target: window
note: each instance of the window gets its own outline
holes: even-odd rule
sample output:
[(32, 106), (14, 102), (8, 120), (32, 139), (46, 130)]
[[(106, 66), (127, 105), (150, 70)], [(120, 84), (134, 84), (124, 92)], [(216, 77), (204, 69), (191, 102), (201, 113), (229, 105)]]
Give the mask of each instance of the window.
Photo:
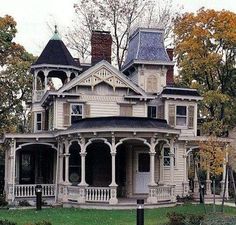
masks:
[(156, 117), (157, 113), (156, 106), (148, 106), (148, 118), (156, 118), (157, 116)]
[(147, 153), (139, 153), (138, 158), (138, 172), (149, 172), (150, 170), (150, 155)]
[(83, 113), (83, 106), (80, 104), (72, 104), (71, 107), (71, 124), (73, 124), (77, 122), (81, 119), (82, 119)]
[(185, 106), (176, 106), (176, 125), (179, 126), (186, 126), (187, 124), (187, 107)]
[(36, 131), (42, 131), (42, 113), (40, 112), (41, 113), (36, 113)]
[[(170, 167), (170, 157), (171, 159), (170, 154), (170, 148), (168, 147), (164, 147), (163, 158), (163, 165), (168, 167), (169, 165)], [(176, 163), (176, 150), (174, 147), (174, 167)]]
[(121, 104), (120, 107), (120, 116), (132, 116), (132, 105), (125, 104)]

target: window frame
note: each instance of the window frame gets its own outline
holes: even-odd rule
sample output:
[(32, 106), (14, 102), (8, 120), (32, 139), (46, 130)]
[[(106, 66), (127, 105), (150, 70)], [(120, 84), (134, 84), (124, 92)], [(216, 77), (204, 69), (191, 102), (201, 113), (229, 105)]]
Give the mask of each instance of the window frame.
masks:
[[(147, 118), (157, 118), (157, 106), (155, 105), (148, 105), (147, 112)], [(153, 113), (151, 109), (151, 116), (149, 116), (149, 108), (155, 108), (155, 117), (152, 116)]]
[[(163, 167), (166, 168), (170, 168), (170, 159), (171, 157), (169, 156), (170, 152), (170, 147), (168, 146), (164, 146), (163, 149), (163, 155), (162, 153), (163, 159)], [(177, 150), (175, 146), (174, 148), (174, 167), (178, 166), (177, 165), (177, 157), (176, 150)], [(168, 155), (165, 155), (165, 149), (168, 149), (169, 151)], [(165, 159), (168, 159), (169, 162), (167, 166), (165, 163)]]
[[(43, 123), (42, 119), (42, 115), (43, 117), (42, 112), (35, 112), (35, 131), (38, 132), (43, 130), (42, 124), (43, 126), (42, 121)], [(41, 120), (38, 120), (38, 115), (40, 115)], [(41, 129), (38, 129), (38, 125), (40, 125)]]
[[(70, 123), (71, 125), (75, 123), (72, 123), (72, 116), (82, 117), (78, 120), (85, 118), (84, 117), (84, 105), (80, 103), (71, 103), (70, 106)], [(72, 108), (74, 106), (81, 106), (81, 114), (74, 114)]]
[[(175, 112), (176, 110), (175, 117), (175, 121), (176, 127), (185, 127), (183, 128), (188, 127), (188, 106), (186, 105), (176, 105), (176, 107)], [(186, 114), (184, 115), (177, 114), (177, 108), (179, 107), (185, 107)], [(178, 125), (177, 122), (177, 118), (185, 118), (185, 124), (183, 125)]]

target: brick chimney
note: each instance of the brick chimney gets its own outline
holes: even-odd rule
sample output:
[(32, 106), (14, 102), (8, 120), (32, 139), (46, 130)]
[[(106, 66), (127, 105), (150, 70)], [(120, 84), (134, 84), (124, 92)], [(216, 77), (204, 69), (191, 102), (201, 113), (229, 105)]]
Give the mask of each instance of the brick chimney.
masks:
[[(168, 66), (166, 81), (166, 85), (169, 86), (173, 86), (174, 84), (174, 66)], [(173, 48), (167, 48), (166, 50), (169, 57), (172, 62), (173, 60)]]
[(104, 31), (92, 31), (91, 44), (91, 56), (92, 56), (91, 60), (92, 66), (102, 60), (105, 60), (111, 63), (111, 54), (112, 38), (110, 32)]

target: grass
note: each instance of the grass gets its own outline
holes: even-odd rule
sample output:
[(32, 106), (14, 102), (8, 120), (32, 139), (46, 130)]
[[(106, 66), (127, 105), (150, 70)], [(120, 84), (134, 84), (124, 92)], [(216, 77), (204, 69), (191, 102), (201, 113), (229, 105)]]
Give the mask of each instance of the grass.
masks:
[[(36, 211), (31, 209), (27, 210), (0, 210), (0, 220), (6, 219), (11, 221), (17, 222), (18, 225), (24, 225), (28, 223), (34, 222), (38, 222), (44, 220), (50, 221), (54, 225), (136, 225), (136, 210), (91, 210), (87, 209), (65, 208), (48, 208), (41, 211)], [(204, 214), (204, 210), (202, 205), (183, 205), (179, 206), (170, 208), (149, 209), (145, 209), (145, 225), (161, 225), (166, 224), (167, 220), (166, 213), (175, 211), (179, 213), (192, 214)], [(229, 207), (225, 207), (225, 215), (236, 215), (236, 208)], [(213, 207), (207, 206), (209, 213)], [(216, 208), (219, 210), (219, 207)]]

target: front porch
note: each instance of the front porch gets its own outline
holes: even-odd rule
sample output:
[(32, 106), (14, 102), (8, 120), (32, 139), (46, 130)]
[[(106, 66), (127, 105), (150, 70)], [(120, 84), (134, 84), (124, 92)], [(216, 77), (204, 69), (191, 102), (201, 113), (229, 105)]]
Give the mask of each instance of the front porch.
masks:
[[(87, 207), (91, 207), (95, 206), (96, 207), (99, 205), (103, 207), (108, 206), (111, 199), (112, 188), (108, 187), (87, 187), (83, 188), (76, 186), (61, 185), (57, 188), (59, 190), (58, 195), (63, 198), (62, 204), (66, 206), (75, 206), (79, 207), (87, 205)], [(157, 201), (155, 205), (159, 205), (175, 203), (174, 199), (175, 199), (174, 191), (175, 187), (170, 185), (161, 185), (156, 187), (155, 191), (157, 196)], [(34, 203), (36, 197), (35, 192), (35, 188), (36, 184), (28, 184), (26, 185), (15, 185), (14, 195), (15, 197), (15, 201), (18, 202), (24, 200), (29, 200)], [(44, 201), (50, 200), (52, 204), (58, 202), (56, 201), (57, 195), (57, 189), (56, 184), (42, 184), (42, 196)], [(144, 195), (137, 195), (130, 198), (118, 198), (117, 204), (114, 204), (120, 207), (124, 207), (129, 206), (131, 207), (136, 206), (136, 200), (139, 198), (143, 198), (145, 201), (145, 205), (153, 205), (148, 203), (148, 194)], [(81, 203), (80, 193), (85, 191), (85, 201)]]

